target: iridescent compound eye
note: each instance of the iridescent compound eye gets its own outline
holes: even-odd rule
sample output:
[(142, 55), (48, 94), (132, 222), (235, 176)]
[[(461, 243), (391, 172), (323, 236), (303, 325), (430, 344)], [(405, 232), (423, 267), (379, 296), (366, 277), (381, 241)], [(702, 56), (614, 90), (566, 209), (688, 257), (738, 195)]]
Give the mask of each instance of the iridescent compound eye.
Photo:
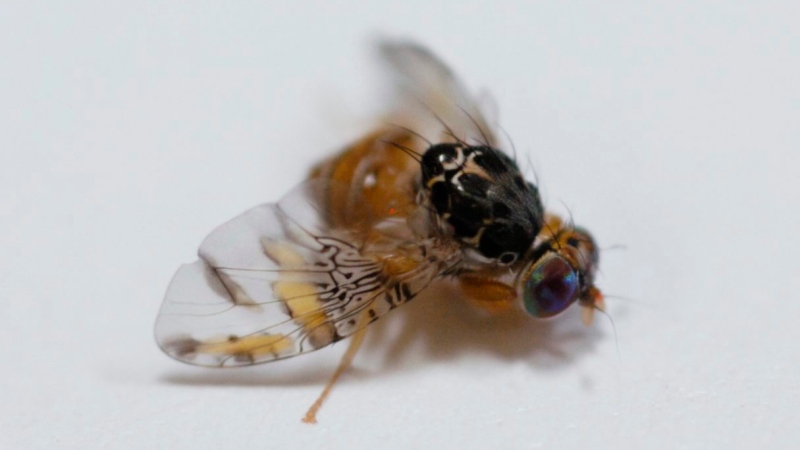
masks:
[(531, 273), (530, 277), (525, 286), (524, 299), (524, 305), (527, 312), (534, 316), (544, 318), (553, 316), (563, 311), (576, 300), (579, 289), (579, 282), (577, 274), (564, 258), (552, 254), (538, 261)]

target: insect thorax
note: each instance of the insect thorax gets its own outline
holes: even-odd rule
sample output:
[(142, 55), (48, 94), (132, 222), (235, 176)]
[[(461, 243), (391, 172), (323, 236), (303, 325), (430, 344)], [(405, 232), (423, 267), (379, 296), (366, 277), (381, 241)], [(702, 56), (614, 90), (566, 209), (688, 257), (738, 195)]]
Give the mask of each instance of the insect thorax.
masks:
[(426, 201), (435, 209), (442, 227), (463, 245), (474, 248), (484, 257), (494, 259), (503, 264), (510, 264), (518, 260), (531, 246), (537, 234), (543, 226), (544, 214), (538, 190), (533, 184), (524, 180), (516, 163), (501, 151), (488, 146), (471, 146), (447, 143), (434, 145), (428, 148), (421, 160), (422, 186)]

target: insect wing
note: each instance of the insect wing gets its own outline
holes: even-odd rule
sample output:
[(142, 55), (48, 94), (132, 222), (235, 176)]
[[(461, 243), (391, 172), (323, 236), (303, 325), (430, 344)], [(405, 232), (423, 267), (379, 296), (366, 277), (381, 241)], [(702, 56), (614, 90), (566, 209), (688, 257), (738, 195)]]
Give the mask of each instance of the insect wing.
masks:
[(326, 224), (326, 211), (316, 200), (324, 187), (319, 183), (307, 182), (277, 204), (265, 204), (254, 208), (220, 226), (205, 239), (199, 250), (199, 260), (181, 267), (172, 280), (156, 323), (156, 340), (165, 352), (178, 360), (202, 366), (241, 366), (281, 359), (316, 350), (351, 335), (358, 329), (414, 296), (439, 274), (435, 265), (424, 262), (400, 277), (405, 280), (402, 284), (382, 275), (382, 263), (375, 255), (367, 256), (360, 253), (361, 244), (349, 231), (331, 229)]
[[(436, 141), (442, 140), (441, 134), (454, 134), (456, 138), (468, 143), (496, 146), (496, 139), (493, 132), (493, 126), (487, 121), (485, 111), (495, 108), (481, 108), (482, 103), (493, 104), (487, 99), (480, 103), (472, 97), (452, 70), (442, 61), (425, 47), (409, 42), (384, 41), (379, 44), (379, 51), (388, 72), (392, 75), (400, 97), (394, 120), (416, 131), (430, 133), (432, 127), (439, 134), (429, 134)], [(421, 123), (420, 118), (425, 118), (425, 124)]]

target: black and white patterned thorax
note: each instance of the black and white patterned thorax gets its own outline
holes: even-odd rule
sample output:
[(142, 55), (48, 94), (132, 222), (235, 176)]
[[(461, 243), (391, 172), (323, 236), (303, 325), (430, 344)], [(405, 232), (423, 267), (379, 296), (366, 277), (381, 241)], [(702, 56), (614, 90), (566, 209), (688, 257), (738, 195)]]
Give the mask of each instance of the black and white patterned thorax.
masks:
[(536, 186), (524, 180), (516, 163), (501, 151), (488, 146), (471, 146), (447, 143), (434, 145), (428, 148), (421, 160), (422, 187), (426, 200), (435, 210), (445, 231), (449, 233), (464, 245), (476, 249), (481, 256), (506, 264), (514, 263), (529, 250), (544, 221), (543, 207)]

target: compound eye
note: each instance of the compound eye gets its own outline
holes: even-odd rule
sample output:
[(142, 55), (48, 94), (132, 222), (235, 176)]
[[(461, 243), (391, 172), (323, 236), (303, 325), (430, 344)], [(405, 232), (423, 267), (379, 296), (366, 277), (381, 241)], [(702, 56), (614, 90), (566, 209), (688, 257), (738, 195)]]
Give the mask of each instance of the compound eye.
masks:
[(536, 317), (546, 318), (556, 315), (563, 311), (576, 300), (579, 289), (579, 281), (577, 273), (563, 257), (552, 255), (544, 258), (538, 262), (531, 273), (530, 277), (525, 286), (524, 299), (524, 305), (527, 312)]

